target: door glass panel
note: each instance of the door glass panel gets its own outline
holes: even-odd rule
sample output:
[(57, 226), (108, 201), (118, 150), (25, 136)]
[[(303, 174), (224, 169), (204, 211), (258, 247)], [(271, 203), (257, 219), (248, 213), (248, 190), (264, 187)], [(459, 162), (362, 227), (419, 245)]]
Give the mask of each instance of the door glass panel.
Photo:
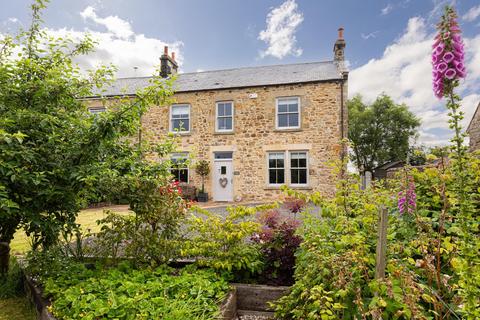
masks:
[(221, 174), (224, 175), (225, 175), (227, 170), (226, 171), (226, 166), (221, 166)]
[(215, 152), (215, 159), (232, 159), (233, 152)]

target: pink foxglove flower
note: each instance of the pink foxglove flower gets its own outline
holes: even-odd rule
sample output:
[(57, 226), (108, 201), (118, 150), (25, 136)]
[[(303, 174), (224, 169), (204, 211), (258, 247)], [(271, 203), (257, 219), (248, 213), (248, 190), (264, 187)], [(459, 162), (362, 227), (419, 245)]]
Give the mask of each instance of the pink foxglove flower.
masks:
[(416, 200), (415, 185), (412, 178), (412, 180), (408, 184), (406, 188), (398, 193), (398, 209), (400, 214), (404, 214), (406, 213), (411, 214), (416, 208)]
[(457, 14), (453, 8), (448, 7), (445, 12), (440, 23), (437, 25), (438, 33), (435, 38), (432, 48), (433, 84), (433, 90), (437, 98), (441, 99), (445, 93), (445, 88), (450, 88), (452, 82), (466, 77), (466, 70), (464, 64), (464, 46), (459, 26), (457, 20)]

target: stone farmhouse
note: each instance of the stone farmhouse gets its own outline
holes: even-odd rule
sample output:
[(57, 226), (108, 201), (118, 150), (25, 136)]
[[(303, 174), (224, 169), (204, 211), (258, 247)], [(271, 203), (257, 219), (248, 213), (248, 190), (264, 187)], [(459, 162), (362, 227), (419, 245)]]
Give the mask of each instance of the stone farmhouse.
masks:
[(479, 103), (469, 125), (467, 129), (467, 132), (470, 138), (470, 149), (471, 151), (480, 150), (480, 103)]
[[(336, 178), (331, 163), (343, 155), (341, 140), (347, 136), (347, 112), (346, 108), (348, 72), (344, 64), (344, 48), (343, 29), (340, 28), (333, 50), (333, 59), (329, 61), (242, 68), (178, 74), (175, 83), (174, 103), (168, 106), (154, 106), (142, 118), (142, 127), (155, 139), (162, 139), (171, 131), (179, 137), (178, 152), (171, 155), (173, 161), (181, 163), (182, 159), (193, 156), (190, 165), (173, 168), (172, 172), (178, 181), (201, 187), (201, 178), (194, 170), (196, 160), (207, 160), (210, 164), (210, 174), (204, 183), (210, 199), (216, 201), (251, 201), (276, 199), (282, 197), (281, 185), (286, 185), (294, 189), (318, 191), (330, 196), (334, 191)], [(87, 102), (91, 112), (105, 111), (105, 98), (114, 99), (119, 96), (134, 95), (136, 90), (148, 84), (149, 77), (120, 78), (100, 96), (88, 97)], [(168, 77), (178, 72), (174, 53), (169, 56), (167, 46), (161, 58), (161, 76)]]

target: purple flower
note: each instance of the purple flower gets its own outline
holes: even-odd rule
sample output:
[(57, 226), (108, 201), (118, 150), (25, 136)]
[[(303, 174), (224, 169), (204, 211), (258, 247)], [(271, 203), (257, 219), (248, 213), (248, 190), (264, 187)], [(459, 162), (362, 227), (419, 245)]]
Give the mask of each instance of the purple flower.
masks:
[(464, 62), (464, 47), (460, 29), (457, 20), (457, 15), (453, 8), (447, 7), (441, 21), (437, 26), (438, 32), (432, 46), (432, 64), (433, 70), (432, 74), (433, 82), (433, 89), (435, 96), (441, 99), (444, 95), (444, 89), (451, 90), (452, 86), (452, 82), (465, 77), (466, 73)]
[(442, 43), (441, 43), (436, 46), (435, 46), (433, 50), (433, 54), (434, 54), (438, 56), (442, 54), (444, 50), (445, 45)]
[(436, 71), (440, 72), (442, 75), (448, 68), (448, 64), (444, 62), (440, 62), (436, 67)]
[(406, 187), (406, 190), (403, 190), (398, 193), (398, 209), (400, 214), (408, 213), (411, 214), (416, 208), (416, 200), (415, 185), (412, 178), (410, 176), (411, 183), (410, 181)]
[(449, 63), (454, 60), (455, 56), (454, 54), (450, 52), (446, 52), (443, 56), (443, 60), (445, 63)]
[(445, 77), (450, 80), (454, 79), (457, 73), (458, 72), (454, 71), (456, 70), (451, 68), (449, 69), (445, 72)]

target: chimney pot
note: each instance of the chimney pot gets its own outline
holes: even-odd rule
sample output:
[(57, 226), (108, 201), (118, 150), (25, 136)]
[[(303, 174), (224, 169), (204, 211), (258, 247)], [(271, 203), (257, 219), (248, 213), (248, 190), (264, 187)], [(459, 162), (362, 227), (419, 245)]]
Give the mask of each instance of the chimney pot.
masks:
[(175, 60), (175, 52), (172, 52), (171, 57), (174, 62)]
[(168, 46), (164, 46), (164, 54), (168, 56)]
[(345, 28), (341, 27), (338, 29), (338, 37), (339, 39), (343, 39), (343, 35), (344, 29)]

